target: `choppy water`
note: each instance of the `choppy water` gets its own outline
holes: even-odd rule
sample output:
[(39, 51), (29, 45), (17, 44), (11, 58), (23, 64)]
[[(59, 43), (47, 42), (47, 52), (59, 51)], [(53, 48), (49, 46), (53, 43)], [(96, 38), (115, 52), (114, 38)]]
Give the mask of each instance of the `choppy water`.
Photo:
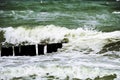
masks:
[[(3, 57), (0, 59), (1, 61), (0, 71), (1, 79), (8, 80), (14, 78), (18, 78), (18, 80), (19, 80), (19, 78), (23, 80), (27, 80), (24, 78), (26, 78), (29, 80), (33, 80), (31, 76), (30, 78), (30, 75), (34, 75), (35, 79), (36, 80), (48, 80), (49, 78), (49, 76), (55, 76), (50, 78), (53, 78), (50, 80), (73, 80), (73, 78), (76, 78), (84, 80), (88, 78), (89, 78), (93, 79), (98, 76), (102, 77), (103, 76), (112, 75), (116, 74), (117, 76), (118, 77), (114, 80), (119, 80), (120, 78), (120, 59), (118, 58), (111, 57), (107, 56), (108, 57), (101, 55), (91, 54), (87, 55), (82, 53), (83, 52), (74, 51), (70, 51), (68, 52), (59, 52), (42, 56), (30, 57)], [(66, 79), (67, 76), (69, 76), (69, 79)], [(109, 78), (107, 79), (102, 79), (105, 80), (109, 80)], [(111, 80), (113, 80), (112, 77)]]
[(48, 43), (61, 42), (66, 39), (69, 42), (63, 44), (63, 48), (54, 53), (31, 57), (27, 56), (20, 56), (16, 57), (14, 56), (4, 57), (0, 57), (0, 79), (3, 80), (76, 80), (78, 79), (87, 80), (91, 79), (96, 80), (120, 80), (120, 25), (119, 27), (120, 21), (120, 10), (119, 1), (108, 1), (110, 2), (102, 1), (66, 1), (68, 0), (62, 1), (34, 1), (10, 1), (6, 0), (4, 1), (0, 1), (0, 43), (3, 44), (18, 45), (24, 43), (22, 42), (27, 42), (27, 44), (36, 44), (44, 42)]
[(114, 1), (108, 1), (110, 2), (104, 1), (71, 1), (63, 0), (65, 1), (60, 0), (56, 1), (51, 1), (43, 0), (42, 4), (40, 1), (12, 1), (8, 1), (4, 0), (6, 1), (1, 2), (0, 9), (0, 19), (1, 23), (0, 26), (3, 27), (7, 27), (11, 26), (15, 27), (23, 25), (28, 26), (34, 27), (36, 25), (44, 25), (44, 26), (53, 24), (53, 25), (70, 28), (86, 27), (91, 28), (91, 27), (96, 29), (104, 31), (108, 31), (119, 30), (120, 28), (119, 26), (120, 18), (119, 12), (120, 8), (120, 2)]

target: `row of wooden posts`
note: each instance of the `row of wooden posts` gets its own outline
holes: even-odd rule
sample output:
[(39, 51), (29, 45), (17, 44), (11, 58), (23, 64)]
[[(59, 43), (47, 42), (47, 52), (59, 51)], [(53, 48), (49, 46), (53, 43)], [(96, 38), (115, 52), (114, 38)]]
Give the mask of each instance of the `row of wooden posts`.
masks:
[(42, 44), (30, 45), (23, 45), (15, 46), (11, 46), (7, 47), (9, 46), (5, 47), (7, 46), (2, 46), (1, 49), (1, 56), (32, 56), (41, 55), (45, 54), (45, 50), (47, 54), (48, 53), (57, 52), (58, 48), (62, 48), (62, 43), (52, 43), (50, 44), (45, 44), (47, 45)]

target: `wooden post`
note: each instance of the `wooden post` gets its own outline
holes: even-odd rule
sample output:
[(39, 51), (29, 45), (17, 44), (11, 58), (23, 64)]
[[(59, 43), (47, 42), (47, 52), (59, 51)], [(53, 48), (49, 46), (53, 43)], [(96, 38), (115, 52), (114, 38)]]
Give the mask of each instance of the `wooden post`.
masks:
[(1, 56), (13, 56), (13, 50), (12, 46), (8, 47), (2, 46), (1, 49)]
[(42, 44), (38, 44), (38, 55), (43, 55), (44, 53), (44, 46), (46, 46)]
[(21, 52), (21, 57), (22, 55), (29, 56), (35, 56), (36, 54), (36, 50), (35, 45), (23, 45), (25, 46), (21, 46), (20, 50), (21, 50), (20, 54)]

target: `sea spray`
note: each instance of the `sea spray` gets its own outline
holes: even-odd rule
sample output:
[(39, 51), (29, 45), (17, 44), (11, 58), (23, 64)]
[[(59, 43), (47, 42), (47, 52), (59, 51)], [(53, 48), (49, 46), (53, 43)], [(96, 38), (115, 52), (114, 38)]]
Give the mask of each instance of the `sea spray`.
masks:
[(70, 50), (77, 51), (81, 51), (85, 53), (96, 53), (100, 51), (106, 44), (113, 43), (119, 41), (120, 41), (120, 31), (108, 32), (101, 32), (99, 31), (80, 28), (74, 29), (68, 29), (64, 27), (61, 27), (53, 25), (49, 25), (45, 26), (38, 26), (34, 28), (21, 27), (13, 28), (14, 27), (1, 28), (2, 31), (4, 31), (4, 35), (5, 41), (3, 42), (3, 46), (5, 43), (14, 44), (12, 45), (26, 44), (36, 44), (47, 43), (51, 43), (64, 42), (65, 39), (68, 43), (63, 45), (63, 51), (67, 50), (68, 51), (72, 51)]
[(120, 10), (119, 1), (105, 1), (101, 0), (101, 1), (96, 0), (92, 1), (80, 0), (51, 0), (53, 1), (44, 0), (42, 3), (38, 0), (0, 0), (0, 27), (1, 25), (0, 32), (1, 43), (3, 47), (5, 44), (6, 46), (13, 45), (11, 46), (24, 45), (28, 45), (48, 43), (64, 42), (63, 47), (56, 52), (53, 52), (49, 54), (39, 55), (30, 57), (30, 56), (7, 56), (0, 57), (0, 80), (38, 80), (95, 80), (120, 80), (120, 52), (119, 48), (120, 36), (120, 16), (119, 12)]
[(27, 42), (30, 44), (35, 43), (40, 43), (44, 41), (53, 42), (58, 42), (62, 40), (64, 38), (65, 30), (64, 28), (60, 28), (60, 27), (58, 28), (54, 26), (50, 26), (52, 25), (44, 27), (40, 28), (42, 27), (38, 27), (31, 29), (24, 28), (22, 27), (14, 28), (10, 27), (2, 29), (5, 31), (5, 34), (4, 34), (6, 38), (6, 41), (4, 42), (15, 44), (21, 44), (21, 43), (26, 41)]

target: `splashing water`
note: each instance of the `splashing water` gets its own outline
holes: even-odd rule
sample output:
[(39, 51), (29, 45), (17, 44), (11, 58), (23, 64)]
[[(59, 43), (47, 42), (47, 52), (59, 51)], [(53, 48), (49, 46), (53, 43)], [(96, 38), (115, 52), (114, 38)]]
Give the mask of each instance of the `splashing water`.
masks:
[[(46, 0), (42, 2), (35, 0), (26, 1), (20, 0), (14, 0), (12, 3), (12, 0), (5, 0), (0, 2), (0, 39), (0, 43), (3, 45), (7, 43), (9, 45), (20, 45), (24, 43), (30, 44), (51, 43), (64, 42), (65, 39), (68, 43), (63, 43), (63, 47), (56, 52), (52, 53), (46, 53), (45, 55), (33, 56), (32, 57), (28, 56), (14, 56), (0, 57), (0, 80), (120, 80), (120, 30), (119, 24), (120, 22), (120, 16), (119, 12), (120, 10), (119, 5), (119, 1), (94, 1), (76, 0), (78, 1), (72, 0), (62, 0), (64, 1), (54, 0), (50, 1)], [(107, 32), (101, 32), (105, 30)]]
[(27, 44), (38, 44), (44, 41), (47, 41), (48, 43), (61, 42), (62, 42), (62, 40), (66, 38), (67, 39), (70, 41), (66, 44), (64, 46), (63, 50), (67, 50), (70, 51), (68, 50), (79, 51), (84, 51), (93, 52), (94, 50), (94, 54), (95, 53), (99, 52), (102, 48), (104, 46), (107, 44), (114, 42), (120, 41), (120, 33), (119, 31), (109, 32), (101, 32), (94, 30), (90, 30), (86, 28), (84, 29), (80, 28), (74, 29), (69, 29), (62, 27), (60, 27), (52, 25), (47, 25), (49, 26), (40, 26), (33, 28), (29, 29), (31, 28), (18, 27), (18, 28), (7, 27), (9, 28), (2, 28), (0, 29), (4, 31), (5, 42), (2, 42), (4, 43), (6, 42), (12, 44), (16, 45), (21, 44), (26, 41), (27, 42), (29, 43)]

